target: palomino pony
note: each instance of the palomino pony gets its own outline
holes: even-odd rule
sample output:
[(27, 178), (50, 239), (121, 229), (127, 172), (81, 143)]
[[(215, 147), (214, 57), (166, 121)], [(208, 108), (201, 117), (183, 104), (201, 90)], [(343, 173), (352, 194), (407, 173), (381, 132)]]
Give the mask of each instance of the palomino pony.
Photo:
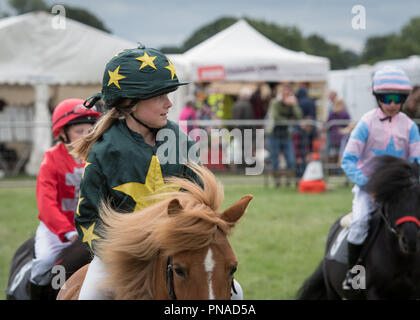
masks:
[(416, 161), (413, 165), (405, 160), (390, 156), (382, 156), (377, 159), (377, 167), (370, 179), (367, 190), (374, 198), (379, 206), (372, 216), (369, 235), (358, 263), (358, 280), (352, 284), (356, 290), (342, 291), (342, 284), (347, 270), (346, 257), (346, 237), (348, 230), (340, 226), (340, 219), (335, 222), (330, 231), (327, 241), (325, 256), (312, 276), (308, 278), (298, 292), (298, 299), (339, 299), (343, 298), (352, 299), (420, 299), (420, 256), (419, 252), (420, 206), (419, 166)]
[[(112, 288), (112, 298), (128, 300), (139, 299), (230, 299), (234, 274), (239, 264), (227, 239), (231, 230), (242, 216), (253, 196), (247, 195), (220, 214), (219, 209), (223, 199), (223, 189), (209, 169), (191, 163), (190, 167), (202, 181), (203, 187), (187, 179), (177, 178), (168, 179), (169, 185), (175, 185), (182, 190), (163, 194), (161, 200), (147, 208), (136, 212), (124, 214), (118, 213), (103, 205), (100, 214), (102, 220), (104, 238), (97, 242), (96, 253), (101, 259), (106, 268), (107, 278), (101, 285), (105, 288)], [(87, 265), (70, 278), (60, 292), (57, 298), (62, 300), (77, 299), (87, 270)]]

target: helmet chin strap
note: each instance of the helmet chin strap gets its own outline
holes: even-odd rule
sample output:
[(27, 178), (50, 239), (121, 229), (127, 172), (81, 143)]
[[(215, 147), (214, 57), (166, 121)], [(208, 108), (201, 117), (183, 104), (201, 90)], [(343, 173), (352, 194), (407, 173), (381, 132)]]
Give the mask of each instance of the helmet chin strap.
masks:
[[(151, 132), (156, 135), (156, 133), (161, 129), (159, 128), (153, 128), (147, 125), (139, 119), (134, 116), (132, 111), (130, 114), (130, 115), (135, 121), (146, 128)], [(138, 99), (134, 99), (128, 106), (130, 109), (135, 106), (138, 102), (139, 101)]]
[(154, 134), (155, 134), (161, 129), (159, 128), (153, 128), (147, 125), (133, 115), (133, 113), (130, 113), (130, 115), (136, 122), (145, 127)]

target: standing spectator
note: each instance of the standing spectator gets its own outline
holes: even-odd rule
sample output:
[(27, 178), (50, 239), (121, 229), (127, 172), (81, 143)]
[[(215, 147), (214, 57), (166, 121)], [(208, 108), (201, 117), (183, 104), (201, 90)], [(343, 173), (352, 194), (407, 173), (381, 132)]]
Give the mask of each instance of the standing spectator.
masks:
[(180, 128), (185, 132), (189, 134), (191, 130), (197, 128), (197, 125), (193, 122), (197, 120), (197, 115), (195, 103), (195, 97), (191, 95), (187, 97), (187, 99), (186, 104), (179, 117), (180, 124)]
[(247, 120), (254, 119), (254, 115), (252, 107), (250, 100), (252, 93), (251, 89), (247, 87), (243, 87), (240, 91), (237, 101), (234, 103), (233, 110), (233, 119)]
[[(316, 136), (316, 130), (314, 130), (314, 126), (308, 123), (305, 123), (297, 127), (296, 131), (293, 135), (293, 141), (295, 150), (296, 164), (296, 176), (300, 179), (303, 175), (307, 164), (310, 160), (311, 153), (313, 152), (313, 141)], [(311, 119), (307, 115), (306, 119)]]
[(332, 162), (337, 163), (340, 149), (341, 142), (343, 138), (343, 133), (342, 135), (341, 130), (349, 124), (333, 124), (333, 120), (350, 120), (350, 116), (347, 111), (343, 99), (337, 99), (333, 107), (330, 112), (327, 121), (328, 130), (327, 128), (328, 142), (328, 155)]
[(316, 120), (316, 109), (315, 100), (309, 97), (307, 91), (308, 84), (304, 84), (299, 88), (297, 93), (296, 96), (298, 100), (299, 107), (301, 108), (303, 115), (304, 119), (305, 118)]
[(331, 112), (332, 109), (335, 103), (337, 97), (337, 93), (335, 91), (331, 90), (330, 91), (328, 97), (328, 113)]
[(291, 85), (283, 85), (282, 94), (280, 98), (275, 98), (271, 100), (267, 114), (268, 123), (265, 130), (268, 137), (272, 170), (276, 187), (280, 187), (280, 176), (278, 156), (282, 152), (286, 158), (287, 166), (286, 177), (287, 175), (287, 184), (290, 184), (290, 178), (295, 174), (295, 156), (294, 147), (292, 139), (292, 127), (285, 124), (278, 123), (279, 121), (290, 120), (298, 120), (302, 118), (302, 112), (297, 103), (297, 100), (293, 93), (293, 89)]
[(303, 137), (298, 137), (297, 140), (304, 145), (299, 147), (302, 153), (301, 153), (299, 158), (297, 158), (298, 164), (298, 168), (297, 173), (298, 177), (301, 177), (306, 167), (307, 159), (309, 155), (313, 150), (313, 142), (317, 134), (316, 129), (314, 123), (310, 123), (311, 120), (314, 121), (316, 120), (316, 107), (315, 100), (309, 97), (307, 92), (309, 85), (308, 83), (303, 83), (299, 89), (296, 95), (298, 100), (299, 107), (301, 108), (303, 114), (303, 118), (309, 120), (309, 122), (297, 128), (295, 135), (300, 135)]
[(402, 112), (406, 114), (410, 118), (414, 121), (417, 119), (419, 122), (416, 122), (420, 129), (420, 126), (420, 86), (414, 86), (412, 91), (407, 100), (403, 108)]
[[(250, 100), (252, 94), (252, 90), (247, 87), (243, 87), (240, 91), (237, 101), (233, 104), (233, 119), (240, 120), (254, 120), (254, 114)], [(237, 139), (233, 140), (236, 144), (234, 152), (241, 152), (240, 154), (242, 159), (241, 164), (245, 166), (244, 144), (243, 146), (242, 140), (237, 141)], [(246, 129), (252, 129), (252, 138), (249, 142), (248, 140), (247, 143), (252, 143), (252, 147), (256, 146), (254, 142), (255, 136), (254, 132), (255, 127), (251, 125), (244, 125), (240, 124), (239, 127), (240, 128), (242, 135), (240, 136), (245, 137), (244, 133)]]
[(264, 119), (266, 115), (267, 110), (269, 101), (263, 98), (261, 90), (263, 85), (263, 83), (259, 83), (259, 84), (256, 90), (252, 95), (250, 99), (251, 104), (252, 106), (253, 114), (253, 118), (256, 119)]

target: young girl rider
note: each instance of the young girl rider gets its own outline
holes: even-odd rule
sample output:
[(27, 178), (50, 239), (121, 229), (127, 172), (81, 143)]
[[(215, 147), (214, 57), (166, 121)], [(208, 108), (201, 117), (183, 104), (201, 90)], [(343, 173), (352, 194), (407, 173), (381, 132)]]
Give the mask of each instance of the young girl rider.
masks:
[[(198, 156), (183, 159), (184, 147), (188, 152), (194, 143), (175, 123), (166, 118), (172, 105), (167, 94), (188, 83), (179, 82), (174, 66), (166, 56), (157, 50), (139, 45), (138, 48), (125, 50), (115, 55), (106, 66), (104, 74), (101, 94), (96, 94), (84, 103), (88, 107), (100, 98), (104, 99), (106, 112), (93, 131), (75, 146), (74, 152), (87, 161), (81, 184), (80, 200), (75, 220), (76, 226), (81, 238), (95, 254), (95, 242), (102, 238), (98, 210), (101, 202), (106, 200), (114, 209), (123, 213), (147, 207), (149, 203), (145, 201), (145, 197), (153, 193), (164, 184), (164, 178), (171, 176), (186, 177), (196, 180), (195, 175), (185, 165), (187, 161), (198, 162)], [(106, 274), (99, 256), (95, 255), (89, 267), (79, 297), (82, 300), (110, 299), (112, 292), (97, 287)], [(168, 141), (174, 148), (167, 149), (168, 162), (160, 151)], [(162, 132), (172, 132), (166, 140), (158, 138)], [(179, 145), (179, 141), (185, 141), (184, 145)], [(170, 142), (171, 136), (176, 138)]]
[(58, 104), (53, 113), (52, 119), (53, 137), (62, 141), (45, 152), (37, 179), (36, 192), (40, 223), (37, 229), (35, 239), (35, 257), (33, 261), (30, 278), (31, 292), (31, 299), (42, 299), (45, 287), (50, 285), (51, 278), (50, 271), (59, 252), (78, 239), (74, 221), (74, 216), (77, 207), (79, 192), (79, 186), (84, 166), (84, 163), (70, 155), (70, 143), (87, 134), (101, 114), (93, 110), (86, 109), (83, 105), (83, 99), (67, 99)]
[(372, 83), (372, 91), (377, 101), (379, 107), (364, 114), (352, 132), (342, 158), (341, 167), (349, 178), (355, 185), (352, 191), (354, 195), (352, 213), (352, 219), (348, 236), (348, 266), (349, 270), (343, 283), (343, 290), (350, 290), (354, 275), (351, 271), (352, 267), (356, 264), (368, 233), (370, 214), (376, 207), (374, 202), (370, 197), (365, 188), (373, 169), (373, 163), (375, 158), (382, 155), (390, 155), (414, 161), (414, 159), (420, 160), (420, 138), (418, 126), (401, 111), (401, 107), (412, 89), (408, 76), (401, 69), (391, 66), (385, 66), (374, 73)]

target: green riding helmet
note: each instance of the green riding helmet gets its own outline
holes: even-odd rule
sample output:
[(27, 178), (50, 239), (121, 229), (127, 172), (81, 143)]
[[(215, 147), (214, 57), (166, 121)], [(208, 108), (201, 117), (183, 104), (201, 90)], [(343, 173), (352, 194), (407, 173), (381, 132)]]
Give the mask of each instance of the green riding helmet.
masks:
[(126, 98), (143, 100), (174, 91), (181, 85), (185, 85), (189, 82), (180, 82), (177, 76), (174, 65), (164, 54), (157, 50), (152, 48), (147, 48), (140, 44), (139, 47), (134, 49), (126, 49), (118, 53), (107, 63), (103, 77), (102, 88), (102, 93), (94, 95), (84, 102), (86, 107), (93, 106), (96, 101), (102, 98), (106, 104), (119, 98)]

